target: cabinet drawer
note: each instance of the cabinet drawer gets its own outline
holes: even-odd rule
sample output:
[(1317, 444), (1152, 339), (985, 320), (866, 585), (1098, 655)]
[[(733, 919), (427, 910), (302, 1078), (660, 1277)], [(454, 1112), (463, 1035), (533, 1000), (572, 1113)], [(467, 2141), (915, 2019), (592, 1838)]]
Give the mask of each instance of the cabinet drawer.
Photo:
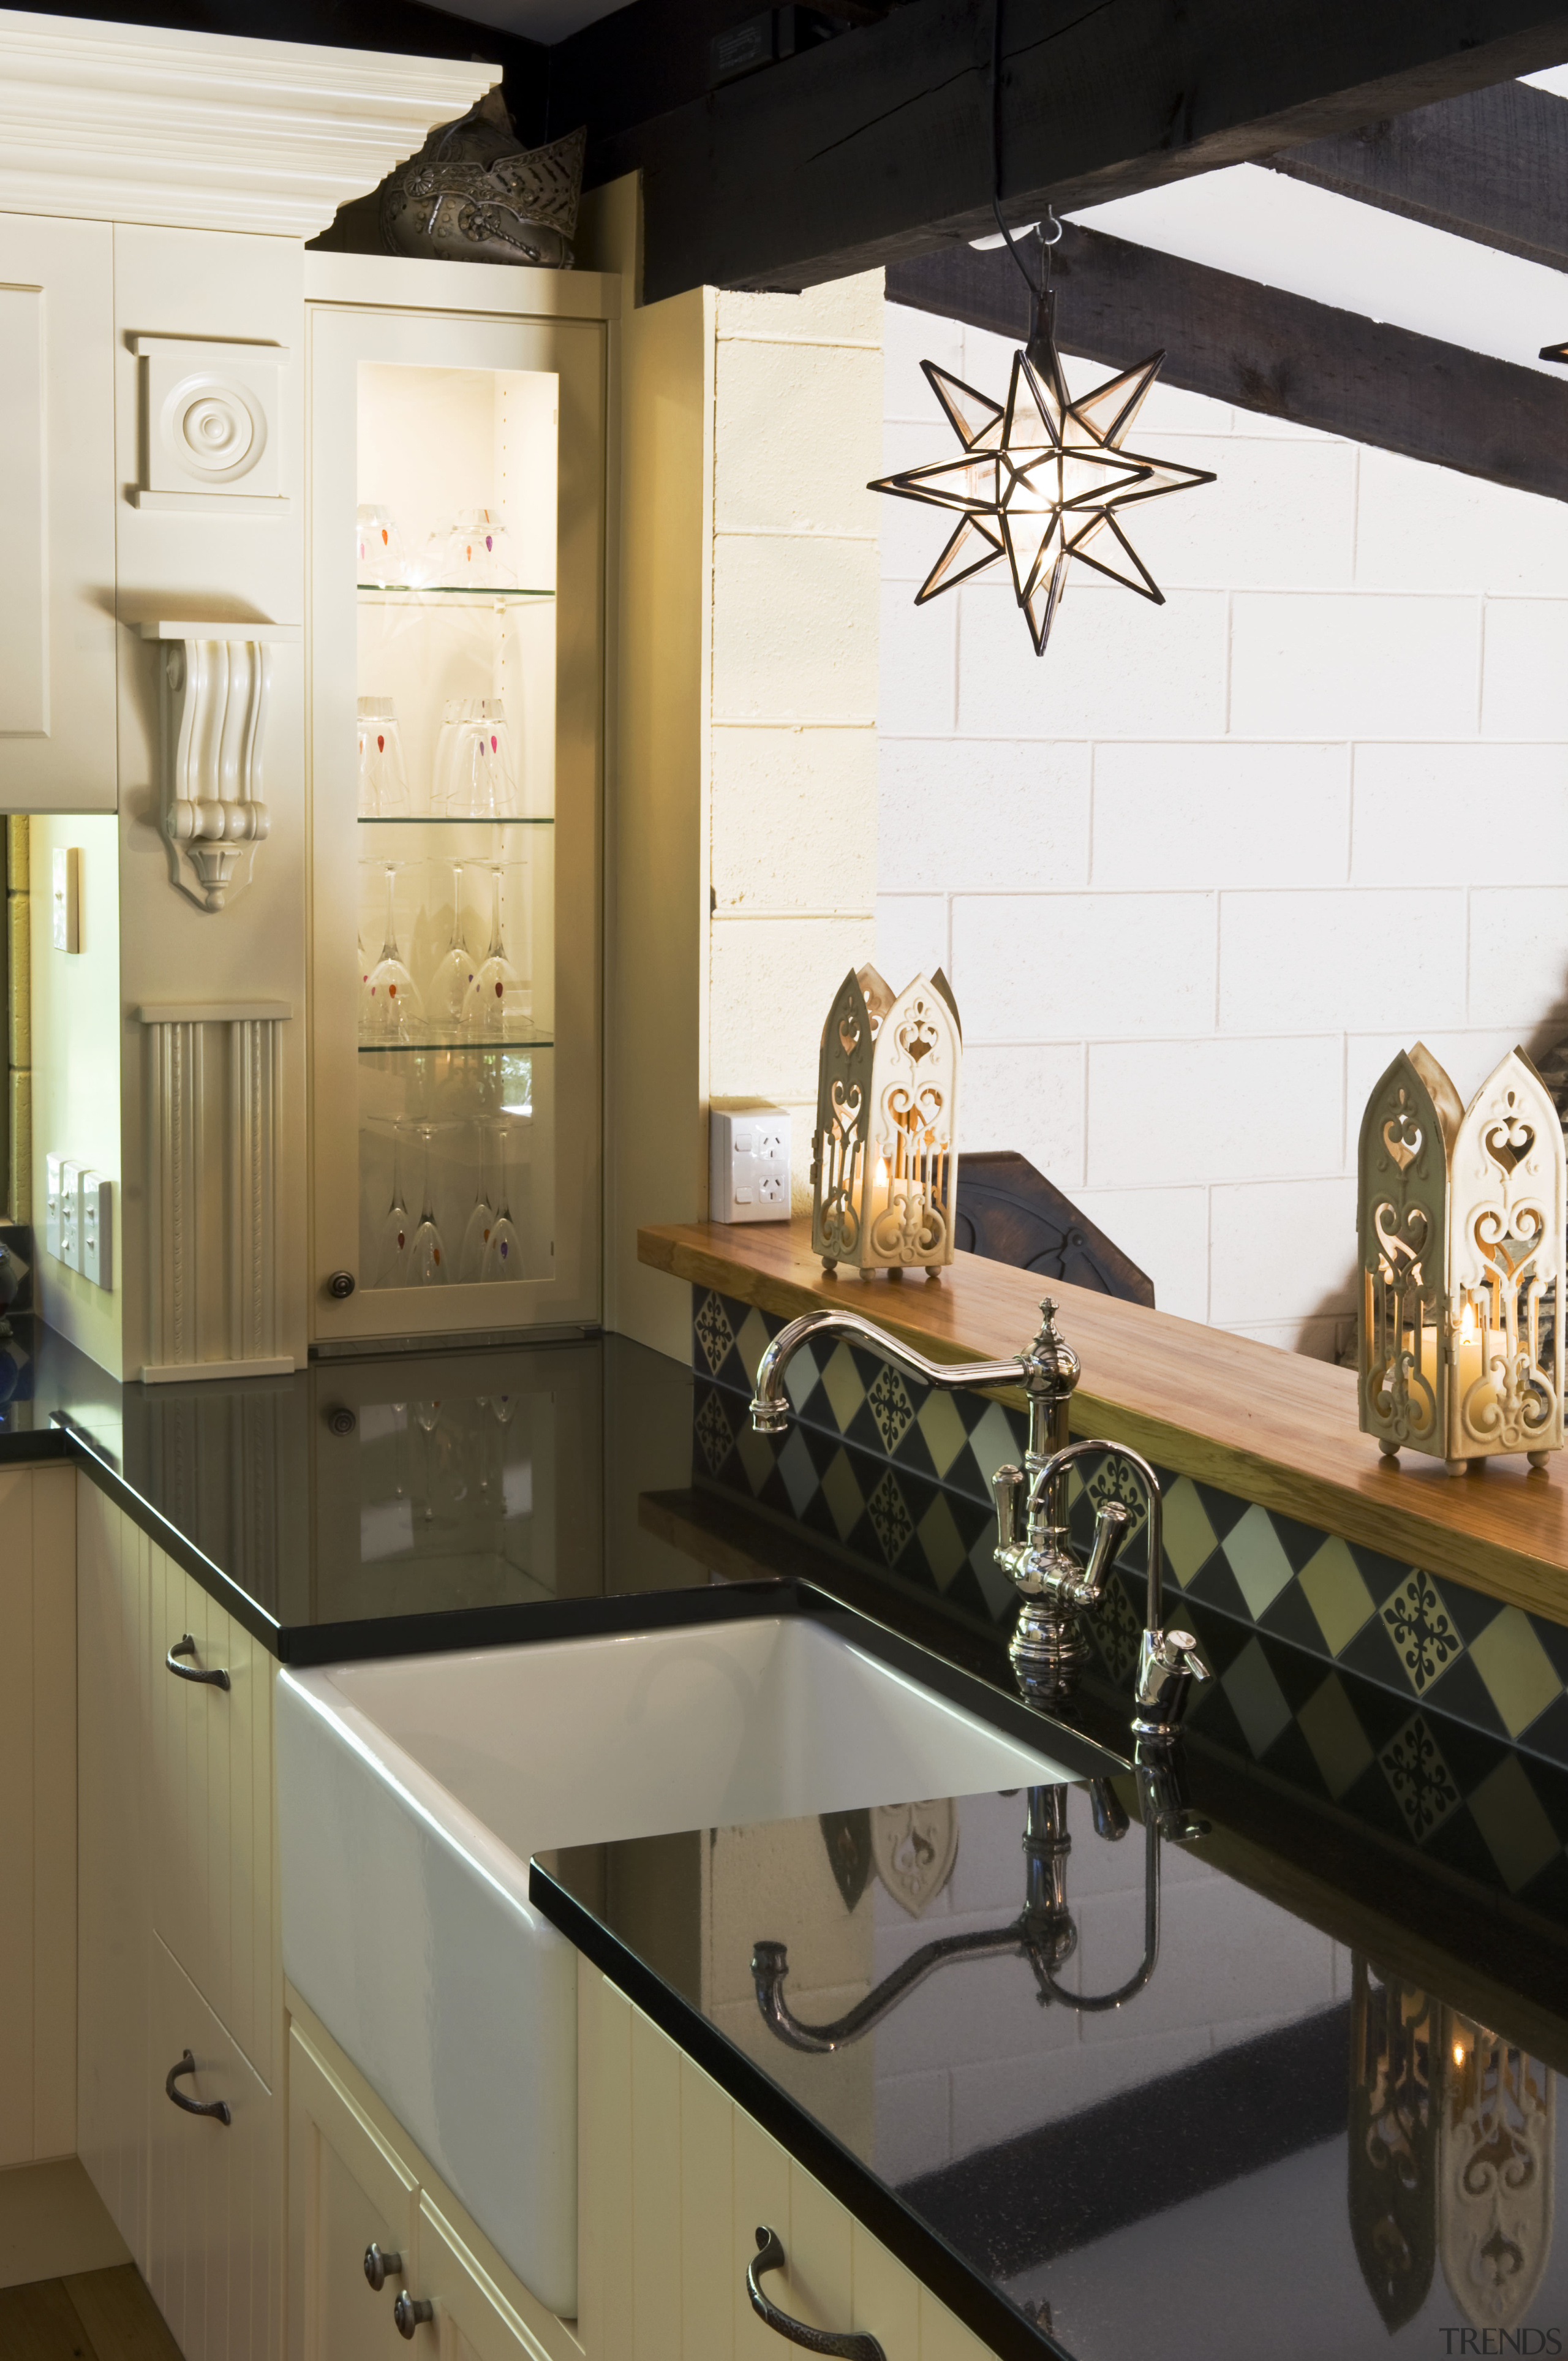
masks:
[[(156, 1549), (150, 1553), (148, 1829), (153, 1926), (269, 2088), (275, 2086), (281, 1990), (273, 1922), (272, 1666), (270, 1656), (170, 1558)], [(169, 1651), (188, 1636), (195, 1652), (176, 1660), (185, 1673), (221, 1670), (228, 1675), (228, 1688), (187, 1678), (170, 1668)]]
[[(418, 2191), (416, 2182), (315, 2050), (293, 2028), (290, 2037), (290, 2354), (293, 2361), (388, 2361), (406, 2348), (394, 2323), (393, 2303), (417, 2261)], [(363, 2260), (371, 2244), (402, 2263), (378, 2291), (367, 2281)]]
[[(148, 2022), (149, 2062), (148, 2284), (187, 2361), (274, 2361), (279, 2328), (280, 2173), (275, 2105), (269, 2094), (165, 1946), (155, 1938), (152, 1941)], [(195, 2069), (173, 2086), (190, 2100), (227, 2103), (229, 2124), (187, 2113), (167, 2096), (164, 2078), (189, 2050)]]

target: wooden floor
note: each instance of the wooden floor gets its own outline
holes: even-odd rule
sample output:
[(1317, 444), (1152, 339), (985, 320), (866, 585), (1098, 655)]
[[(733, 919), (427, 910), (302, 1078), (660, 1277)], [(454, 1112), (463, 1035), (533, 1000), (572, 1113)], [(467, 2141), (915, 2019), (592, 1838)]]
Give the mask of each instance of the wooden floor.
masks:
[(134, 2265), (127, 2265), (62, 2279), (38, 2281), (0, 2290), (0, 2356), (6, 2361), (180, 2361), (179, 2351)]

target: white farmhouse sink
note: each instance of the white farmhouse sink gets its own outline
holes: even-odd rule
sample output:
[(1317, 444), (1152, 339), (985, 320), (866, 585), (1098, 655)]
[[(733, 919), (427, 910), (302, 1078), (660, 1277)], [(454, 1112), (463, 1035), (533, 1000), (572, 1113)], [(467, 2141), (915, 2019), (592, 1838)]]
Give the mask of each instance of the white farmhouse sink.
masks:
[(411, 1658), (280, 1675), (277, 1737), (284, 1956), (287, 1973), (537, 2297), (565, 2317), (576, 2311), (576, 1952), (528, 1902), (528, 1858), (544, 1849), (798, 1817), (834, 1809), (1007, 1788), (1073, 1775), (808, 1620), (767, 1618), (676, 1630)]

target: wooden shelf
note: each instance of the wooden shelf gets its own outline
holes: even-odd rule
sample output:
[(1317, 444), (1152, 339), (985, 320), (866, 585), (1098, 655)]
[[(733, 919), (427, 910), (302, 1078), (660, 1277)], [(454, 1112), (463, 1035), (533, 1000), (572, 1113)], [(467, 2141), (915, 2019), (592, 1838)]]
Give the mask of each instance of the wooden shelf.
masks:
[(1522, 1457), (1490, 1459), (1479, 1472), (1451, 1479), (1439, 1462), (1408, 1456), (1395, 1466), (1358, 1428), (1353, 1372), (963, 1253), (938, 1281), (828, 1275), (811, 1250), (808, 1222), (784, 1224), (657, 1225), (638, 1232), (641, 1262), (786, 1317), (826, 1306), (853, 1309), (937, 1360), (1014, 1355), (1035, 1333), (1042, 1293), (1058, 1299), (1060, 1328), (1084, 1366), (1073, 1403), (1072, 1430), (1131, 1444), (1162, 1466), (1559, 1621), (1568, 1623), (1568, 1452), (1543, 1475), (1530, 1475)]

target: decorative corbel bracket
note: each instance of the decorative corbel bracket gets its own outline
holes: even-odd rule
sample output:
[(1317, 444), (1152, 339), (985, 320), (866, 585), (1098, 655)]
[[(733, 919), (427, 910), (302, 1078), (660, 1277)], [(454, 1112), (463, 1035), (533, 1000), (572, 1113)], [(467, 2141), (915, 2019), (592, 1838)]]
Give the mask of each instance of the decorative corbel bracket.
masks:
[(262, 753), (274, 645), (300, 643), (302, 628), (273, 623), (158, 620), (138, 625), (143, 639), (166, 643), (160, 686), (160, 830), (166, 841), (171, 883), (205, 912), (218, 912), (250, 880), (257, 846), (267, 839), (270, 820), (262, 794)]

